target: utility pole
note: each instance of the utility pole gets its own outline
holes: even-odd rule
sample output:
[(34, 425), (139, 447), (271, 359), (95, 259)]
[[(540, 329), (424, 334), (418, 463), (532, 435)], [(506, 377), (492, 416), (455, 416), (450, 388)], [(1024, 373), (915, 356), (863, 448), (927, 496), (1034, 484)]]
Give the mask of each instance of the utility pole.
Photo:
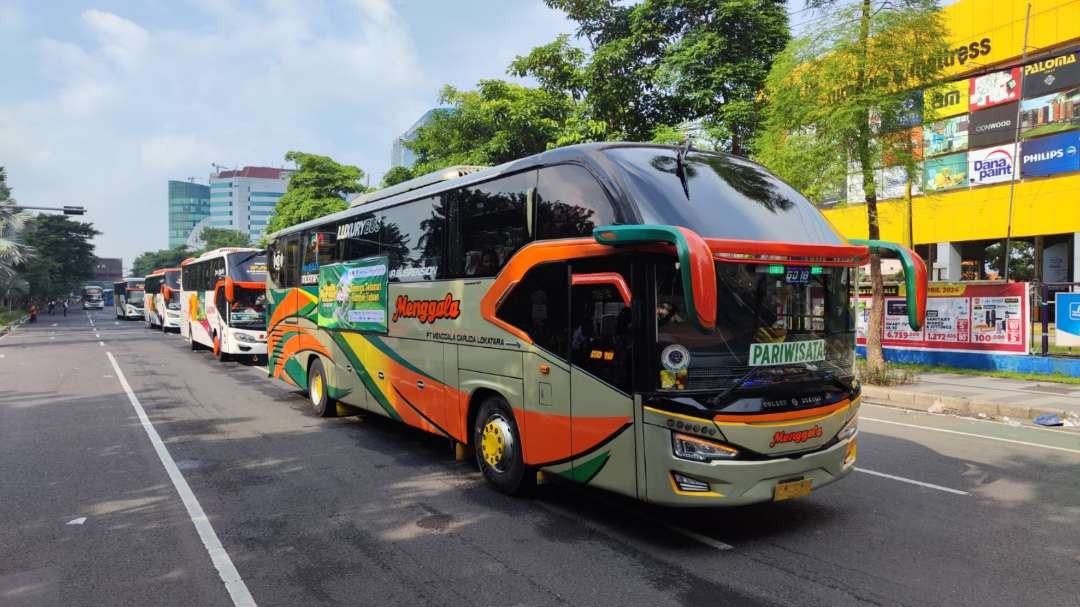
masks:
[[(1003, 275), (1005, 282), (1009, 281), (1009, 263), (1011, 255), (1011, 238), (1015, 188), (1019, 175), (1020, 168), (1019, 149), (1019, 141), (1021, 110), (1021, 99), (1017, 99), (1014, 127), (1013, 166), (1013, 173), (1010, 185), (1007, 225), (1007, 231), (1003, 254)], [(1029, 1), (1026, 8), (1025, 26), (1021, 62), (1022, 67), (1026, 61), (1028, 50), (1028, 38), (1030, 22), (1031, 5)], [(1036, 268), (1037, 273), (1040, 268)]]

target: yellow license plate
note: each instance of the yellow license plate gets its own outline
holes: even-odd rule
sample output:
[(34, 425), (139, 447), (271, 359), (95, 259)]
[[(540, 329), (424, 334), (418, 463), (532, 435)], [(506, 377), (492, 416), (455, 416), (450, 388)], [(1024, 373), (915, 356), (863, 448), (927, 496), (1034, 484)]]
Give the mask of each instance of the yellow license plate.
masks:
[(812, 483), (812, 479), (802, 479), (778, 483), (774, 488), (774, 501), (780, 501), (804, 496), (811, 493)]

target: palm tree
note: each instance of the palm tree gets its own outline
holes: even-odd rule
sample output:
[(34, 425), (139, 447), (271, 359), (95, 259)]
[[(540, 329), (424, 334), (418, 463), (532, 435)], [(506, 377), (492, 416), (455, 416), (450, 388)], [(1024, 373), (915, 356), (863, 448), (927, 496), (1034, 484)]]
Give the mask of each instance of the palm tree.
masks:
[(0, 275), (10, 276), (15, 274), (15, 266), (27, 260), (29, 256), (29, 248), (21, 241), (20, 233), (29, 217), (27, 213), (18, 210), (10, 194), (10, 189), (6, 183), (6, 174), (4, 168), (0, 166)]

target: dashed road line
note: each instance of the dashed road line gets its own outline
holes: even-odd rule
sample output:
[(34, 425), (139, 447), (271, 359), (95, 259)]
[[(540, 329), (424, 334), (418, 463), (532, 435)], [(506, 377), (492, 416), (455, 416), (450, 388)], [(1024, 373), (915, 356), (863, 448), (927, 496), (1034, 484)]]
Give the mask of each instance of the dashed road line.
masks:
[(921, 481), (866, 469), (859, 467), (855, 467), (855, 471), (863, 473), (923, 487), (954, 494), (961, 495), (970, 495), (968, 492)]
[(107, 355), (126, 394), (159, 458), (182, 501), (194, 526), (223, 582), (235, 606), (252, 606), (257, 605), (247, 587), (222, 544), (200, 504), (147, 415), (112, 353), (107, 350)]
[(1019, 445), (1036, 448), (1059, 451), (1080, 455), (1080, 449), (1073, 449), (1051, 445), (1046, 445), (1024, 441), (995, 437), (979, 434), (906, 423), (863, 416), (860, 416), (860, 421), (868, 421), (922, 430), (926, 430), (983, 439)]

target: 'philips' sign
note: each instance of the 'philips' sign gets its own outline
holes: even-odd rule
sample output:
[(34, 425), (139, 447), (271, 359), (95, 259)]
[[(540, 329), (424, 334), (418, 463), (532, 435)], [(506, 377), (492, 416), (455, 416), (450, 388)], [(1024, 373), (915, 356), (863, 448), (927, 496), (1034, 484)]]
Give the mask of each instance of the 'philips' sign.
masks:
[(1021, 169), (1023, 177), (1044, 176), (1065, 172), (1080, 170), (1080, 131), (1071, 131), (1064, 133), (1023, 141), (1021, 148)]

